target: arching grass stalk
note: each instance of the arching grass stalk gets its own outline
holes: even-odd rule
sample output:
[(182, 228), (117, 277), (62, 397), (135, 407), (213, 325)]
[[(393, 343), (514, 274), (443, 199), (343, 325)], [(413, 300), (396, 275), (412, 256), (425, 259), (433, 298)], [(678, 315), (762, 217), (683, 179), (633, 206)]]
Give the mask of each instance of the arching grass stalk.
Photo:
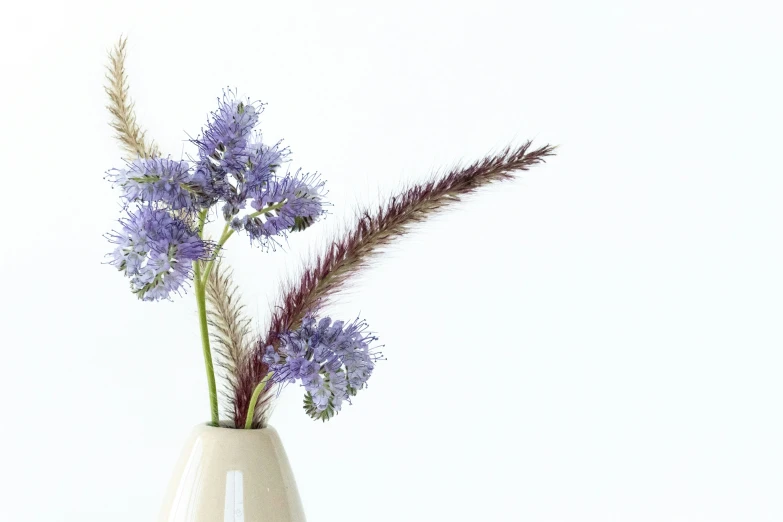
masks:
[(344, 285), (350, 277), (370, 265), (373, 259), (387, 248), (394, 240), (403, 236), (415, 225), (458, 202), (460, 198), (494, 182), (513, 179), (518, 172), (527, 170), (554, 154), (554, 147), (546, 146), (532, 149), (530, 141), (489, 155), (465, 167), (458, 166), (441, 176), (408, 187), (379, 206), (360, 209), (354, 226), (346, 231), (344, 236), (327, 241), (325, 251), (312, 257), (298, 276), (285, 286), (273, 310), (267, 333), (258, 338), (244, 364), (238, 371), (237, 386), (234, 395), (234, 420), (238, 423), (248, 415), (248, 400), (259, 377), (270, 370), (263, 357), (268, 346), (279, 346), (282, 334), (299, 329), (307, 315), (315, 316)]
[(256, 387), (253, 392), (250, 402), (248, 411), (245, 423), (245, 429), (252, 429), (253, 419), (254, 419), (256, 406), (258, 399), (261, 394), (265, 389), (268, 382), (271, 378), (273, 376), (273, 372), (269, 372), (264, 378)]

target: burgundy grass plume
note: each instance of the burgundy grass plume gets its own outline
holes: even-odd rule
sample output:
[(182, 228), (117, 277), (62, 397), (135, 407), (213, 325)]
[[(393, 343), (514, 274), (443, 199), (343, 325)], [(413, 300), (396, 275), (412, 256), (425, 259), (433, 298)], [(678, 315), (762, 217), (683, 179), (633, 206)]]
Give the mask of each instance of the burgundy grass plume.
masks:
[[(234, 403), (234, 420), (238, 427), (244, 422), (253, 390), (268, 372), (268, 367), (261, 359), (266, 346), (276, 344), (279, 335), (298, 326), (307, 313), (316, 313), (349, 277), (363, 268), (378, 250), (404, 234), (410, 225), (423, 221), (437, 211), (459, 200), (461, 196), (489, 183), (513, 178), (515, 172), (526, 170), (554, 154), (555, 147), (547, 145), (531, 151), (529, 141), (516, 148), (509, 147), (498, 153), (490, 155), (464, 168), (456, 167), (441, 178), (415, 185), (392, 197), (376, 210), (364, 209), (360, 211), (354, 229), (329, 245), (324, 253), (314, 258), (306, 265), (297, 281), (288, 283), (282, 293), (266, 334), (256, 342), (244, 366), (237, 371)], [(254, 414), (256, 418), (262, 418), (262, 405)]]

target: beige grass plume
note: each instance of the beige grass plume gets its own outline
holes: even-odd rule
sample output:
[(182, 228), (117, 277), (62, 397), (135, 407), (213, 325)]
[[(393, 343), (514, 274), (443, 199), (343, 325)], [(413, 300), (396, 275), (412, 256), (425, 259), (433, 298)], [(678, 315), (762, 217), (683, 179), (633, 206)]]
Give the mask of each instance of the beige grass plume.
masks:
[[(238, 289), (232, 278), (233, 272), (219, 259), (210, 273), (206, 287), (207, 311), (213, 355), (216, 366), (221, 369), (227, 385), (223, 395), (227, 401), (229, 417), (233, 412), (234, 391), (238, 385), (237, 374), (246, 363), (254, 340), (251, 321), (244, 313), (244, 307), (241, 303)], [(264, 395), (260, 397), (257, 410), (256, 426), (265, 426), (271, 404), (273, 386), (269, 386)]]
[(112, 117), (111, 126), (115, 131), (115, 137), (119, 140), (129, 159), (134, 159), (138, 157), (153, 157), (161, 155), (157, 146), (151, 139), (148, 144), (145, 140), (145, 133), (138, 125), (134, 111), (134, 104), (129, 95), (128, 80), (125, 66), (127, 38), (121, 37), (109, 54), (109, 62), (107, 66), (105, 90), (109, 98), (109, 103), (107, 107)]

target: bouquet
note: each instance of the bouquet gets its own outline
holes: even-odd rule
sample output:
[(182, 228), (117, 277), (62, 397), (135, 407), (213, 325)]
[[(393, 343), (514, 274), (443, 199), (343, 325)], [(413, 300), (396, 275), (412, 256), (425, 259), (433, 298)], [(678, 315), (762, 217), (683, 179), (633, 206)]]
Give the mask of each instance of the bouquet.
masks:
[[(411, 185), (376, 208), (358, 208), (355, 221), (344, 235), (332, 238), (324, 251), (308, 260), (298, 277), (284, 285), (265, 332), (254, 332), (243, 308), (230, 269), (222, 258), (223, 247), (235, 236), (242, 236), (262, 251), (282, 246), (287, 235), (305, 232), (325, 214), (325, 181), (317, 174), (291, 168), (291, 150), (281, 142), (266, 143), (258, 124), (265, 105), (240, 96), (236, 90), (225, 89), (197, 137), (190, 139), (192, 153), (181, 159), (164, 156), (138, 125), (129, 95), (125, 66), (126, 40), (121, 39), (110, 54), (106, 89), (114, 131), (127, 156), (123, 165), (108, 171), (106, 178), (119, 192), (124, 206), (117, 227), (107, 235), (112, 249), (107, 262), (129, 280), (130, 292), (143, 301), (172, 300), (191, 292), (195, 297), (208, 387), (212, 425), (246, 429), (266, 427), (273, 398), (283, 385), (296, 383), (304, 389), (304, 410), (313, 419), (325, 421), (336, 415), (365, 386), (382, 356), (365, 320), (339, 321), (322, 314), (327, 304), (351, 276), (367, 266), (382, 249), (413, 226), (484, 185), (510, 179), (554, 153), (554, 146), (532, 147), (530, 142), (491, 154), (467, 166), (457, 167), (424, 183)], [(223, 396), (228, 419), (221, 419), (215, 367), (221, 368), (226, 387)], [(216, 223), (223, 228), (215, 238), (208, 237), (206, 224)]]

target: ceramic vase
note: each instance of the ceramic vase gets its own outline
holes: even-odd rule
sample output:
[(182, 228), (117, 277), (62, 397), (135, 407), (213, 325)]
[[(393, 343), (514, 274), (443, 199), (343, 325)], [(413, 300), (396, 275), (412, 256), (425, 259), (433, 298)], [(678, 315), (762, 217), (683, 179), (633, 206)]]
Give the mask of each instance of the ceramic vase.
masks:
[(293, 474), (281, 441), (276, 431), (270, 427), (254, 430), (234, 429), (202, 425), (195, 428), (187, 441), (176, 466), (163, 502), (158, 522), (305, 522), (305, 517)]

